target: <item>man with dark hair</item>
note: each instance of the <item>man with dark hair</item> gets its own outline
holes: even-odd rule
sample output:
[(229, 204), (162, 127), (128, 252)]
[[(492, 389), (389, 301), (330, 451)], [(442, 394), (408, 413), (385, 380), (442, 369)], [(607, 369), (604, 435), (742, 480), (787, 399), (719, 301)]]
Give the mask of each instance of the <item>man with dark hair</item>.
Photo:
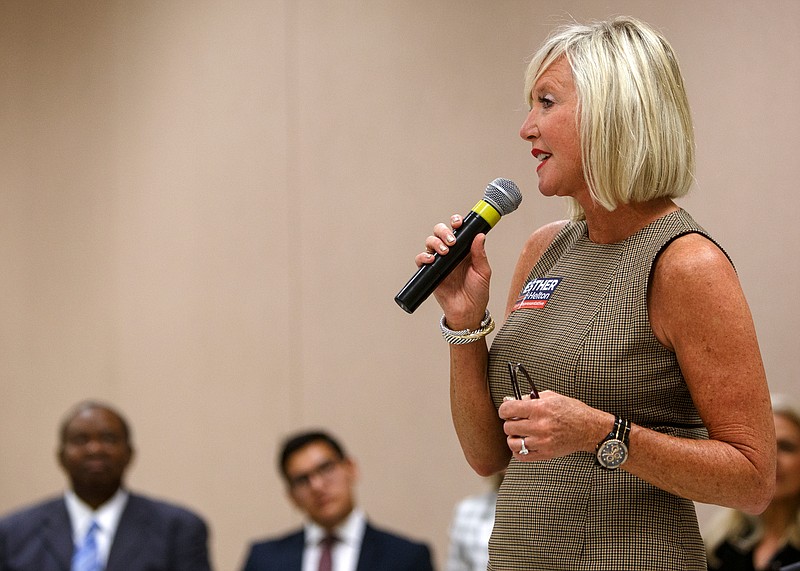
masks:
[(85, 400), (68, 413), (60, 427), (60, 442), (57, 455), (60, 464), (70, 480), (71, 487), (65, 494), (14, 513), (0, 520), (0, 570), (25, 571), (210, 571), (207, 544), (208, 536), (206, 524), (200, 517), (182, 508), (129, 492), (123, 485), (124, 475), (134, 455), (128, 424), (119, 412), (107, 405)]
[(354, 488), (359, 476), (356, 464), (334, 437), (324, 432), (316, 431), (297, 434), (286, 440), (279, 456), (279, 469), (284, 478), (290, 500), (308, 518), (305, 527), (288, 535), (251, 545), (243, 571), (433, 571), (429, 546), (375, 528), (355, 504)]

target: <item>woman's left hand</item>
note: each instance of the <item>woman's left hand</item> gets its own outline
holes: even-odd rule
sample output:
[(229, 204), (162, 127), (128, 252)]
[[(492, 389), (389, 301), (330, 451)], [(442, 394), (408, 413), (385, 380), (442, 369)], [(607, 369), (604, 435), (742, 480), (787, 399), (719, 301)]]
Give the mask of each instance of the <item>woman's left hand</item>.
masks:
[(543, 460), (564, 456), (577, 451), (585, 451), (593, 453), (597, 444), (610, 432), (614, 422), (614, 415), (590, 407), (581, 401), (550, 391), (540, 391), (540, 399), (532, 399), (526, 394), (521, 401), (508, 397), (499, 408), (499, 416), (505, 421), (504, 426), (509, 448), (517, 460), (528, 461)]

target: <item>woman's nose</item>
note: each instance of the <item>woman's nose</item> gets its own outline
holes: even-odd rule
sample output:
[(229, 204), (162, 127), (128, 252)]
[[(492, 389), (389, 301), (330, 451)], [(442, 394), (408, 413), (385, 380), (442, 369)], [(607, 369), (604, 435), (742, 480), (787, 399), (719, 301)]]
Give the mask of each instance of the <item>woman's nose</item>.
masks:
[(523, 139), (529, 141), (538, 137), (538, 128), (536, 122), (535, 111), (531, 110), (527, 116), (520, 129), (519, 135)]

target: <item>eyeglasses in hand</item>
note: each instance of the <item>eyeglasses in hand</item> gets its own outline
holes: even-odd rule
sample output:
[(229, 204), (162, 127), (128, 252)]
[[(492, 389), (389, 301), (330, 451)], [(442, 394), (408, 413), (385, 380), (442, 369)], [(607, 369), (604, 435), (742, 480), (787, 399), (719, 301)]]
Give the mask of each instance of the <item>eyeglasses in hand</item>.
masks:
[(518, 363), (514, 364), (510, 362), (507, 363), (511, 382), (515, 397), (518, 401), (522, 399), (522, 394), (518, 379), (518, 373), (522, 372), (527, 379), (530, 388), (530, 392), (529, 394), (531, 399), (538, 399), (539, 395), (538, 391), (530, 375), (525, 368), (522, 363)]

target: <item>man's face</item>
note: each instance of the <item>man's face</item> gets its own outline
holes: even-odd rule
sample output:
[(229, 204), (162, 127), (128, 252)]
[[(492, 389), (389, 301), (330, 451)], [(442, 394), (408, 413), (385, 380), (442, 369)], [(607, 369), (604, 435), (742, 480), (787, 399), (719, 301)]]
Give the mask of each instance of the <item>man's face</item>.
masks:
[(314, 522), (326, 529), (331, 530), (345, 520), (355, 506), (354, 488), (358, 475), (357, 468), (352, 460), (339, 458), (335, 452), (327, 443), (321, 441), (310, 443), (293, 453), (288, 459), (285, 470), (288, 482), (288, 494), (293, 503)]
[(121, 484), (124, 473), (132, 458), (132, 451), (121, 421), (115, 414), (102, 408), (87, 408), (79, 411), (67, 424), (59, 452), (59, 462), (69, 477), (76, 492), (80, 497), (82, 492), (115, 491)]

